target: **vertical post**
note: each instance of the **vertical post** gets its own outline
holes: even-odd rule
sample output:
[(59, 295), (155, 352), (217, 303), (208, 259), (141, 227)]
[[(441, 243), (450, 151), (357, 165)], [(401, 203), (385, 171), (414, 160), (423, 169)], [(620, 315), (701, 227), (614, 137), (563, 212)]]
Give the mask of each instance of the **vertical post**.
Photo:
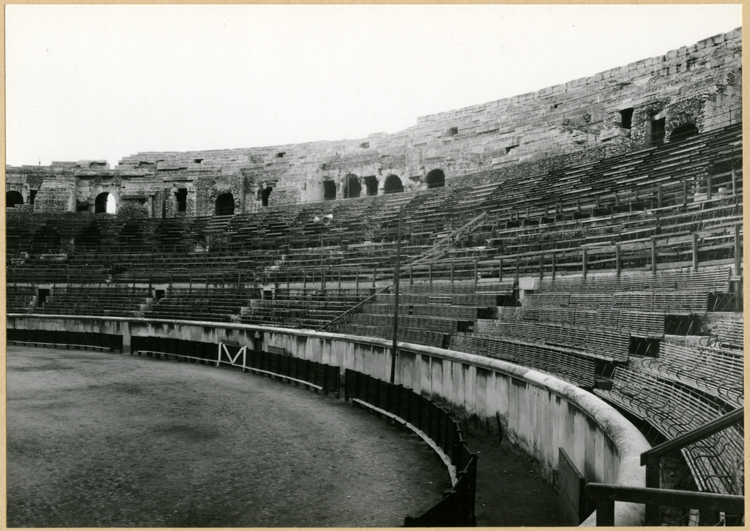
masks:
[(413, 269), (411, 265), (409, 268), (409, 284), (412, 285), (413, 283)]
[(734, 168), (733, 167), (731, 172), (732, 184), (732, 195), (735, 196), (737, 195), (737, 180), (736, 173)]
[(692, 235), (692, 268), (694, 272), (698, 270), (698, 235), (694, 232)]
[(373, 288), (376, 287), (377, 268), (376, 267), (373, 269), (373, 273), (372, 286)]
[(621, 258), (620, 254), (621, 250), (619, 244), (615, 244), (615, 253), (616, 271), (616, 275), (618, 278), (621, 274)]
[(474, 262), (474, 272), (475, 288), (475, 292), (478, 285), (478, 279), (479, 281), (478, 274), (478, 262), (476, 259)]
[(394, 286), (395, 302), (393, 326), (393, 333), (392, 352), (390, 378), (390, 383), (395, 383), (395, 376), (397, 349), (398, 322), (399, 302), (399, 280), (401, 252), (401, 237), (403, 210), (403, 204), (399, 211), (399, 220), (397, 238), (397, 242), (396, 263), (394, 275)]
[(450, 268), (450, 279), (451, 289), (453, 289), (454, 283), (454, 265), (451, 261)]
[(706, 199), (711, 201), (712, 197), (712, 177), (710, 173), (709, 173), (706, 178)]
[(498, 266), (499, 272), (499, 277), (498, 281), (501, 282), (502, 282), (503, 278), (503, 261), (501, 257), (499, 260), (499, 268)]
[(355, 273), (355, 288), (357, 291), (358, 293), (359, 287), (359, 277), (360, 273), (358, 268)]
[(540, 255), (539, 266), (539, 277), (541, 281), (543, 279), (544, 265), (544, 255), (542, 254)]
[(683, 182), (683, 206), (687, 204), (688, 185), (687, 180), (688, 179), (684, 179)]
[(556, 254), (554, 251), (552, 254), (552, 280), (555, 280), (556, 276)]
[[(661, 480), (660, 475), (660, 458), (657, 456), (648, 456), (646, 464), (646, 487), (659, 489)], [(645, 525), (659, 525), (659, 506), (657, 505), (646, 504), (645, 509)]]
[(303, 269), (303, 290), (306, 290), (307, 279), (306, 278), (306, 269)]
[(658, 184), (657, 197), (657, 204), (658, 208), (662, 208), (663, 204), (663, 188), (662, 184)]
[(325, 290), (326, 284), (326, 272), (325, 268), (321, 268), (321, 290)]
[(339, 269), (338, 272), (338, 285), (339, 291), (341, 288), (341, 269)]
[(587, 249), (583, 247), (582, 252), (582, 270), (583, 278), (587, 278)]
[(432, 279), (432, 264), (428, 264), (428, 275), (430, 290), (432, 290), (432, 284), (433, 286)]
[(615, 504), (614, 500), (605, 499), (597, 500), (596, 519), (596, 527), (605, 526), (614, 526), (614, 508)]
[(734, 272), (737, 277), (741, 276), (741, 241), (739, 233), (740, 225), (736, 224), (734, 227)]
[(653, 237), (652, 236), (650, 244), (651, 252), (651, 270), (652, 274), (656, 274), (657, 267), (656, 262), (656, 247), (655, 238)]

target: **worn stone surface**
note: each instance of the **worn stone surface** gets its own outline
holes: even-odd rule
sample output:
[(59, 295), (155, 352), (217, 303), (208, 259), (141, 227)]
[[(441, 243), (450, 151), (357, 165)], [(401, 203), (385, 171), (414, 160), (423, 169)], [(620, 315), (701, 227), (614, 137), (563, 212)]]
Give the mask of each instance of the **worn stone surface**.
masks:
[[(650, 144), (652, 121), (664, 119), (664, 142), (677, 127), (692, 123), (700, 133), (741, 121), (741, 27), (670, 52), (531, 93), (418, 118), (416, 125), (393, 134), (378, 133), (359, 139), (237, 149), (181, 152), (144, 152), (124, 157), (113, 170), (101, 161), (55, 163), (47, 167), (7, 167), (6, 191), (19, 191), (28, 203), (31, 190), (37, 190), (34, 211), (76, 211), (106, 191), (114, 195), (118, 205), (129, 201), (147, 204), (151, 215), (161, 217), (214, 215), (216, 197), (231, 192), (237, 212), (251, 212), (263, 207), (258, 193), (264, 185), (273, 188), (268, 205), (323, 200), (325, 181), (336, 183), (336, 198), (346, 197), (347, 176), (354, 175), (363, 185), (366, 177), (376, 177), (379, 193), (383, 193), (386, 178), (396, 174), (406, 191), (426, 188), (426, 175), (438, 168), (446, 175), (446, 186), (474, 184), (493, 179), (511, 179), (530, 170), (548, 170), (564, 164), (595, 160)], [(188, 191), (185, 211), (177, 210), (175, 195), (180, 188)], [(622, 122), (632, 109), (631, 125)]]

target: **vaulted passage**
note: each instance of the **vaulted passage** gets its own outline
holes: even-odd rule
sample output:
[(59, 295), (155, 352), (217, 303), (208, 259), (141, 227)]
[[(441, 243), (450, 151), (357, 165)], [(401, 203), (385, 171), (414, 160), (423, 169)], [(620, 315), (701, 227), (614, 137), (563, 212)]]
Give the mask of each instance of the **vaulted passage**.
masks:
[(263, 206), (267, 207), (269, 204), (269, 197), (274, 189), (269, 186), (267, 186), (261, 190), (260, 194), (262, 205)]
[(22, 194), (16, 191), (7, 191), (6, 194), (6, 208), (14, 207), (19, 204), (23, 204), (24, 202)]
[(427, 174), (426, 179), (428, 189), (436, 188), (445, 186), (445, 176), (443, 171), (439, 169), (436, 169), (431, 171)]
[(698, 135), (698, 130), (695, 124), (690, 123), (684, 124), (676, 128), (671, 132), (670, 137), (670, 141), (676, 141)]
[(363, 178), (366, 188), (366, 196), (373, 196), (378, 194), (378, 182), (376, 176), (367, 176)]
[(387, 177), (385, 183), (384, 189), (384, 193), (396, 193), (403, 192), (404, 188), (401, 179), (397, 176), (392, 174)]
[(219, 216), (226, 215), (230, 215), (234, 214), (234, 210), (235, 206), (233, 195), (230, 193), (225, 193), (218, 196), (216, 200), (215, 207), (215, 215)]
[(336, 186), (335, 182), (331, 181), (323, 181), (324, 189), (324, 200), (336, 200)]
[(346, 178), (344, 194), (344, 197), (349, 198), (355, 198), (360, 197), (361, 193), (361, 185), (358, 177), (353, 174), (349, 174)]
[(114, 196), (113, 196), (107, 192), (103, 192), (98, 195), (95, 200), (95, 213), (107, 213), (114, 214), (116, 211), (116, 205)]

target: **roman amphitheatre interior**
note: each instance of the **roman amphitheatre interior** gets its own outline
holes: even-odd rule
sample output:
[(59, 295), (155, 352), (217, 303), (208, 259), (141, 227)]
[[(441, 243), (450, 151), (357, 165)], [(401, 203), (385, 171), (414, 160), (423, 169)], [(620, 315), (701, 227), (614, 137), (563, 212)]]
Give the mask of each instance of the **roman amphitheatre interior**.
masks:
[[(733, 525), (744, 521), (742, 127), (741, 27), (663, 54), (527, 94), (418, 118), (412, 128), (350, 140), (191, 152), (142, 152), (125, 156), (113, 167), (98, 160), (6, 167), (7, 338), (11, 357), (23, 357), (21, 348), (55, 347), (64, 361), (70, 349), (103, 352), (125, 369), (138, 358), (162, 368), (194, 366), (209, 374), (217, 368), (265, 375), (351, 402), (384, 418), (370, 436), (393, 429), (384, 420), (424, 439), (451, 477), (447, 488), (407, 514), (406, 525), (476, 525), (483, 494), (476, 481), (489, 452), (516, 452), (533, 464), (534, 472), (557, 490), (558, 524)], [(13, 471), (14, 388), (9, 386), (9, 471)], [(472, 436), (495, 442), (478, 456), (466, 441)]]

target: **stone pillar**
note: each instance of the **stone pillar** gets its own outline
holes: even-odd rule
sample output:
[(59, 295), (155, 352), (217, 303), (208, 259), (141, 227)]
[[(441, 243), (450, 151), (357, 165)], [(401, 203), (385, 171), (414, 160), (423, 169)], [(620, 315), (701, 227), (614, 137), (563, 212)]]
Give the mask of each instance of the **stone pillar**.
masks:
[(169, 201), (171, 217), (176, 217), (175, 213), (176, 213), (178, 209), (177, 200), (176, 194), (178, 193), (178, 189), (174, 186), (169, 190)]

